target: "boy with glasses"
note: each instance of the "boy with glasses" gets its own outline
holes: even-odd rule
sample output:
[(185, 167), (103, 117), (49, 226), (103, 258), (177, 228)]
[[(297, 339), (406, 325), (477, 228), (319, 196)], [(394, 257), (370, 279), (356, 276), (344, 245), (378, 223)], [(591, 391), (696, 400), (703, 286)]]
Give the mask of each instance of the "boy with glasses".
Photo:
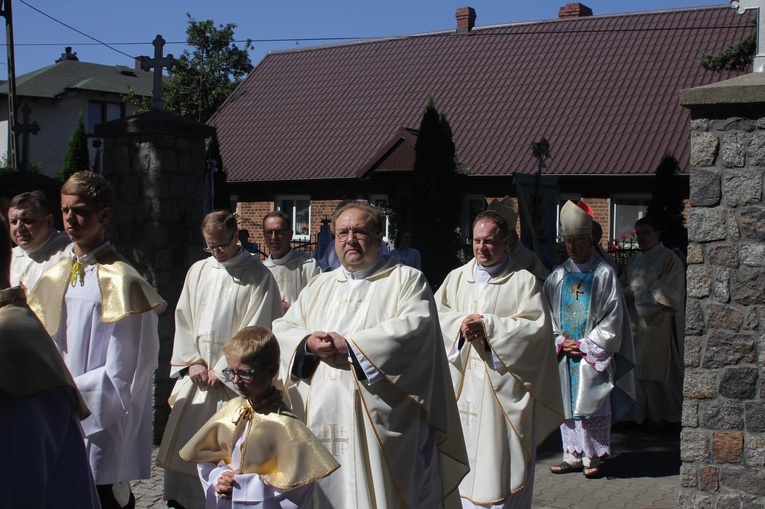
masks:
[(64, 229), (73, 243), (66, 251), (67, 256), (44, 272), (30, 294), (29, 303), (53, 339), (92, 414), (82, 422), (86, 445), (101, 504), (104, 509), (134, 507), (135, 500), (128, 481), (150, 477), (152, 422), (152, 375), (157, 366), (159, 345), (157, 316), (167, 304), (105, 238), (105, 227), (111, 217), (113, 205), (113, 190), (104, 177), (89, 171), (81, 171), (71, 176), (60, 189)]
[(222, 370), (223, 377), (235, 386), (240, 397), (229, 402), (204, 425), (180, 451), (180, 456), (188, 462), (197, 464), (198, 475), (207, 498), (207, 507), (232, 508), (257, 506), (271, 508), (296, 508), (309, 506), (315, 480), (330, 474), (340, 466), (321, 443), (291, 411), (283, 401), (282, 393), (272, 385), (279, 368), (280, 347), (274, 335), (266, 328), (256, 326), (242, 329), (223, 347), (228, 368)]
[(236, 240), (238, 230), (236, 218), (227, 211), (214, 211), (202, 220), (201, 231), (209, 257), (196, 263), (189, 269), (177, 306), (175, 316), (176, 326), (170, 376), (178, 379), (169, 400), (172, 409), (163, 437), (157, 461), (158, 465), (165, 468), (164, 497), (170, 507), (205, 508), (204, 494), (199, 486), (195, 468), (179, 458), (178, 451), (204, 423), (228, 401), (236, 396), (234, 384), (221, 379), (226, 360), (223, 354), (223, 346), (228, 338), (247, 326), (258, 325), (270, 328), (273, 320), (283, 315), (278, 288), (274, 279), (258, 258), (242, 248)]

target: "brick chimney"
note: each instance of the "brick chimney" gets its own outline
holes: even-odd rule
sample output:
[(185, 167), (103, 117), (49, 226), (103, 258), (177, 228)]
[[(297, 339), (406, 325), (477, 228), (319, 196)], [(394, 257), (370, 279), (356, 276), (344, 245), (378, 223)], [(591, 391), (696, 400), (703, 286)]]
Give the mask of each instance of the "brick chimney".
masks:
[(575, 18), (593, 16), (593, 12), (592, 9), (578, 2), (568, 3), (563, 7), (559, 8), (558, 18), (562, 19), (567, 18)]
[(54, 61), (57, 63), (68, 60), (71, 61), (79, 61), (78, 57), (76, 52), (72, 53), (72, 47), (68, 46), (69, 47), (65, 47), (65, 53), (62, 53), (60, 58)]
[(475, 27), (476, 13), (472, 7), (459, 7), (456, 12), (457, 28), (457, 34), (465, 34), (470, 32)]

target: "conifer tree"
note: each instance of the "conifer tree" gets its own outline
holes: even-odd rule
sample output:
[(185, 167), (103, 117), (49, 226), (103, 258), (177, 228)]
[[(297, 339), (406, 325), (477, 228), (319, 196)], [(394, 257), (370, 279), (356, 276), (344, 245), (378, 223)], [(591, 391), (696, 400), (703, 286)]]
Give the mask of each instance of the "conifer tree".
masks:
[(226, 175), (223, 164), (216, 129), (207, 147), (206, 158), (210, 163), (209, 168), (215, 167), (218, 169), (213, 173), (214, 191), (214, 195), (212, 200), (213, 206), (213, 210), (230, 210), (230, 197), (228, 188)]
[(647, 216), (658, 219), (661, 226), (661, 238), (664, 246), (671, 249), (677, 247), (685, 253), (687, 251), (688, 239), (683, 214), (684, 207), (683, 198), (685, 194), (680, 192), (680, 186), (687, 185), (678, 175), (679, 169), (679, 161), (670, 153), (664, 155), (655, 173), (655, 185), (647, 211)]
[(63, 170), (56, 175), (65, 181), (73, 174), (79, 171), (90, 169), (90, 165), (87, 133), (85, 127), (83, 114), (80, 112), (75, 130), (69, 142), (69, 146), (65, 156), (64, 166)]
[(432, 286), (440, 285), (449, 271), (459, 265), (457, 254), (459, 247), (460, 190), (451, 128), (445, 114), (439, 114), (436, 108), (434, 99), (431, 95), (422, 119), (416, 144), (411, 197), (411, 227), (413, 242), (421, 253), (423, 271)]

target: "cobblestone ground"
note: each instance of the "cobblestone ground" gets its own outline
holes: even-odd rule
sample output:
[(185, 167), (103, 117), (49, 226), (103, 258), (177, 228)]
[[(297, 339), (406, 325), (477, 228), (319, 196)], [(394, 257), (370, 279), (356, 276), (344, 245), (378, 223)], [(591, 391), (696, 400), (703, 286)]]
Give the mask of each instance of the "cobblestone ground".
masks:
[[(680, 458), (679, 453), (679, 433), (661, 434), (640, 428), (628, 428), (612, 433), (612, 457), (603, 463), (601, 469), (602, 477), (598, 479), (587, 479), (580, 473), (556, 475), (550, 473), (549, 468), (562, 460), (560, 438), (555, 434), (538, 449), (532, 509), (569, 509), (573, 507), (599, 507), (613, 509), (675, 509), (678, 503)], [(162, 499), (163, 481), (163, 469), (154, 466), (151, 479), (134, 482), (133, 487), (137, 508), (166, 508)], [(158, 450), (155, 446), (154, 459)]]

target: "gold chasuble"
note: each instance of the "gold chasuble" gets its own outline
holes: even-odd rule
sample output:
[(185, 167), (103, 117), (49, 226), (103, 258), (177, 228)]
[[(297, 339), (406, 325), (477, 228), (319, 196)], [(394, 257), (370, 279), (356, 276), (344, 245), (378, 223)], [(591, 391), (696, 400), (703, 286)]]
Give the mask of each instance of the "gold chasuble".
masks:
[[(146, 280), (120, 255), (112, 245), (94, 255), (97, 266), (97, 274), (101, 300), (101, 321), (105, 323), (113, 323), (128, 315), (139, 314), (152, 310), (159, 314), (165, 309), (166, 303)], [(73, 274), (73, 267), (76, 263), (72, 255), (65, 258), (44, 272), (31, 292), (29, 298), (29, 304), (52, 337), (59, 330), (65, 293)]]
[[(246, 474), (257, 474), (270, 485), (281, 490), (287, 490), (310, 483), (335, 471), (340, 466), (306, 426), (290, 412), (282, 400), (282, 392), (277, 391), (258, 406), (253, 406), (246, 399), (239, 397), (228, 402), (205, 424), (178, 453), (184, 460), (194, 463), (218, 463), (222, 461), (232, 470), (240, 469)], [(243, 444), (240, 464), (232, 466), (231, 461), (235, 438), (241, 435), (246, 429), (247, 433)]]
[[(366, 278), (355, 278), (341, 268), (315, 277), (282, 319), (275, 320), (273, 330), (282, 347), (282, 378), (293, 409), (341, 465), (336, 473), (317, 482), (314, 494), (314, 508), (334, 507), (351, 508), (460, 507), (457, 486), (469, 469), (432, 293), (421, 272), (400, 264), (394, 257), (383, 257)], [(305, 355), (304, 339), (315, 331), (333, 331), (345, 337), (356, 360), (352, 363), (344, 354), (318, 363), (310, 374), (297, 374), (293, 369)]]

